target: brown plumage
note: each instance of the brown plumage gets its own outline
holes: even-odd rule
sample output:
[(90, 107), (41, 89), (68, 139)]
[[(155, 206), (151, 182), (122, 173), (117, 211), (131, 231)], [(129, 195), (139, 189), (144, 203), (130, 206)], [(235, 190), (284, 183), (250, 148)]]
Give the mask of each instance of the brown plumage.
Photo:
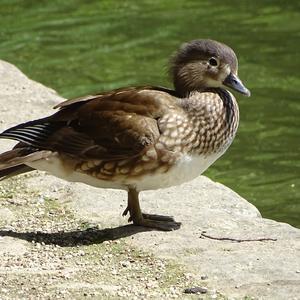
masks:
[(0, 156), (0, 177), (4, 178), (34, 169), (44, 170), (70, 181), (80, 181), (94, 186), (124, 189), (128, 191), (128, 206), (124, 214), (130, 213), (130, 219), (135, 224), (167, 230), (175, 229), (180, 225), (170, 217), (142, 214), (139, 206), (138, 193), (143, 190), (160, 188), (178, 184), (190, 180), (199, 175), (211, 164), (226, 151), (233, 139), (237, 129), (239, 117), (237, 104), (234, 97), (223, 86), (228, 86), (246, 95), (250, 94), (237, 77), (237, 60), (234, 51), (223, 44), (209, 40), (196, 40), (183, 45), (172, 59), (170, 68), (175, 90), (150, 86), (124, 88), (94, 95), (68, 100), (56, 106), (59, 110), (51, 116), (18, 125), (3, 132), (0, 137), (14, 139), (20, 142), (16, 147)]

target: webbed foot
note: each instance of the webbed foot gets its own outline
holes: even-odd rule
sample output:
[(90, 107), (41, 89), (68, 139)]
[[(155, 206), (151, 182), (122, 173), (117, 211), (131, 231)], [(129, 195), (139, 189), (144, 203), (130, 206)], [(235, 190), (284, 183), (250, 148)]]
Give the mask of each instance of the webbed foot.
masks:
[(175, 221), (172, 216), (168, 216), (142, 213), (140, 209), (138, 196), (138, 192), (134, 189), (130, 189), (128, 193), (128, 205), (124, 211), (122, 215), (125, 216), (129, 213), (130, 215), (128, 222), (132, 221), (134, 225), (147, 227), (154, 228), (165, 231), (170, 231), (180, 229), (181, 223)]

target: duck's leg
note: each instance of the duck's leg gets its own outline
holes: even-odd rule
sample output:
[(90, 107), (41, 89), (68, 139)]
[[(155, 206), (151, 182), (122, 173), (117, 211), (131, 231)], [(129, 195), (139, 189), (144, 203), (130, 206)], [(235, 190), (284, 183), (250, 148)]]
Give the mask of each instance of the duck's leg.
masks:
[(134, 225), (136, 225), (148, 227), (155, 228), (166, 231), (176, 230), (180, 227), (181, 223), (175, 222), (173, 218), (168, 216), (155, 215), (149, 214), (142, 214), (139, 203), (139, 193), (134, 189), (130, 188), (128, 192), (128, 204), (127, 208), (123, 211), (123, 216), (127, 215), (128, 211), (130, 213), (129, 222), (132, 221)]

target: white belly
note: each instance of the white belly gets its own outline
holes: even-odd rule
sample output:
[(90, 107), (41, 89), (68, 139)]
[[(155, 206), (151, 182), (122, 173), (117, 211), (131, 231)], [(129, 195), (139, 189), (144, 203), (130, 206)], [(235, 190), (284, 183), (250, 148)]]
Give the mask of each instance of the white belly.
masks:
[(217, 159), (223, 154), (221, 152), (207, 156), (197, 156), (185, 155), (166, 173), (156, 173), (137, 178), (125, 178), (122, 182), (118, 181), (111, 181), (101, 180), (86, 174), (79, 172), (65, 169), (58, 156), (54, 156), (44, 159), (28, 163), (29, 166), (36, 169), (47, 172), (55, 176), (71, 182), (82, 182), (86, 184), (100, 188), (104, 188), (123, 189), (127, 190), (128, 186), (135, 186), (138, 191), (158, 189), (178, 185), (191, 180), (199, 176)]
[(101, 180), (95, 177), (79, 172), (71, 170), (66, 170), (63, 165), (59, 157), (57, 156), (51, 156), (51, 157), (27, 163), (27, 165), (35, 169), (46, 172), (59, 178), (72, 182), (80, 182), (96, 187), (101, 188), (124, 189), (128, 189), (122, 183), (118, 182)]
[(136, 188), (140, 191), (145, 190), (149, 190), (168, 187), (181, 184), (185, 182), (189, 181), (199, 176), (216, 160), (223, 154), (221, 153), (211, 155), (207, 156), (193, 156), (187, 155), (182, 157), (175, 166), (170, 169), (167, 173), (149, 175), (143, 176), (143, 178), (136, 182)]

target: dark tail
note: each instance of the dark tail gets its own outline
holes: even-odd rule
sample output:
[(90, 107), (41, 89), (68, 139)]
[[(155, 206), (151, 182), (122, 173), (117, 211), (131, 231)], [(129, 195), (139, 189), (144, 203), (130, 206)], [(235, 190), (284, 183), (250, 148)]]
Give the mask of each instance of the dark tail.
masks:
[(30, 167), (23, 164), (21, 165), (20, 165), (12, 167), (6, 169), (0, 170), (0, 181), (4, 180), (17, 175), (29, 172), (33, 170), (35, 170), (34, 169)]
[(13, 149), (8, 151), (1, 154), (0, 155), (0, 181), (4, 179), (24, 173), (33, 170), (33, 169), (23, 163), (25, 162), (28, 156), (36, 151), (29, 147), (21, 147), (21, 143), (20, 143)]
[(36, 149), (31, 147), (25, 146), (21, 143), (18, 143), (15, 148), (4, 153), (0, 154), (0, 180), (1, 180), (34, 170), (25, 163), (29, 163), (41, 159), (48, 157), (51, 153), (51, 151), (41, 150)]
[(0, 154), (0, 180), (34, 170), (25, 164), (48, 156), (51, 151), (42, 150), (44, 141), (48, 138), (50, 134), (60, 126), (57, 124), (51, 124), (47, 122), (48, 118), (44, 118), (17, 125), (6, 130), (0, 134), (0, 138), (16, 140), (20, 142), (11, 150)]

